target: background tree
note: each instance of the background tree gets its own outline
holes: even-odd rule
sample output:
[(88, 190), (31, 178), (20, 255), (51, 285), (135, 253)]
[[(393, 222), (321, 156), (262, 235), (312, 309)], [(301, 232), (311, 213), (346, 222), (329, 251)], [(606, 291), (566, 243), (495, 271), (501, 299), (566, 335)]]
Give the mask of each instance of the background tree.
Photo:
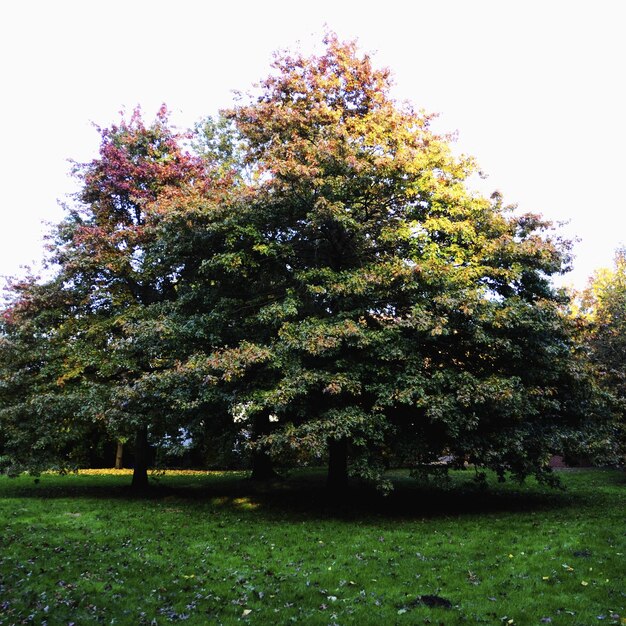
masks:
[[(588, 286), (581, 295), (581, 310), (585, 319), (585, 337), (593, 361), (597, 368), (599, 380), (603, 388), (612, 394), (617, 401), (616, 409), (617, 419), (615, 425), (619, 451), (623, 460), (626, 456), (626, 421), (624, 417), (626, 413), (626, 250), (621, 249), (616, 252), (613, 268), (599, 270), (590, 278)], [(610, 458), (610, 451), (605, 449), (605, 454)]]
[[(162, 107), (152, 125), (145, 126), (138, 110), (117, 126), (102, 130), (99, 156), (89, 163), (75, 165), (75, 174), (83, 186), (65, 220), (58, 226), (50, 243), (50, 261), (56, 272), (54, 279), (40, 287), (30, 283), (28, 293), (52, 293), (59, 302), (71, 301), (69, 312), (60, 314), (61, 304), (46, 312), (46, 302), (36, 309), (36, 322), (43, 324), (41, 332), (32, 336), (35, 351), (25, 352), (25, 358), (37, 358), (36, 350), (46, 353), (58, 336), (61, 350), (52, 350), (55, 377), (46, 376), (45, 381), (66, 419), (77, 411), (66, 389), (77, 388), (98, 398), (98, 403), (86, 402), (78, 413), (89, 417), (92, 424), (103, 424), (110, 436), (134, 440), (133, 487), (142, 488), (147, 485), (147, 467), (150, 460), (149, 437), (159, 441), (166, 434), (177, 435), (181, 429), (180, 413), (170, 409), (169, 387), (160, 384), (158, 374), (174, 366), (177, 353), (170, 310), (177, 293), (177, 283), (185, 267), (168, 254), (157, 234), (164, 210), (159, 203), (178, 195), (197, 192), (204, 184), (205, 164), (181, 148), (181, 138), (169, 127), (166, 108)], [(13, 324), (16, 310), (25, 309), (23, 302), (9, 310), (8, 332), (18, 328), (25, 342), (27, 326)], [(19, 391), (22, 397), (36, 402), (37, 387), (24, 384)], [(34, 415), (23, 424), (35, 428), (41, 428)], [(28, 372), (38, 367), (33, 361), (23, 365)]]

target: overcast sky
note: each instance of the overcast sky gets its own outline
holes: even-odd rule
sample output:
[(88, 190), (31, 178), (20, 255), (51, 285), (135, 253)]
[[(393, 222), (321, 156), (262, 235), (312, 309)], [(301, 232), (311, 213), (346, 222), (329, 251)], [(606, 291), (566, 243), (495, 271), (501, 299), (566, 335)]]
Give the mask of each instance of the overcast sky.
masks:
[(566, 1), (556, 0), (418, 0), (374, 2), (343, 0), (318, 0), (312, 3), (279, 1), (220, 3), (187, 0), (25, 1), (0, 4), (0, 113), (3, 126), (0, 160), (0, 276), (22, 273), (21, 265), (36, 265), (42, 255), (43, 222), (57, 222), (63, 215), (57, 202), (76, 189), (67, 160), (87, 161), (95, 155), (99, 138), (91, 123), (107, 126), (119, 120), (119, 111), (141, 105), (149, 120), (164, 101), (181, 128), (232, 103), (232, 90), (245, 90), (268, 73), (273, 50), (299, 47), (307, 52), (319, 43), (327, 27), (344, 39), (357, 39), (362, 50), (373, 54), (374, 63), (392, 68), (397, 98), (410, 100), (416, 107), (440, 113), (439, 128), (458, 132), (458, 150), (475, 156), (487, 175), (486, 191), (500, 190), (507, 201), (556, 221), (570, 220), (562, 234), (577, 238), (575, 270), (566, 281), (582, 288), (593, 269), (611, 264), (615, 248), (626, 243), (626, 99), (623, 88), (626, 53), (621, 0)]

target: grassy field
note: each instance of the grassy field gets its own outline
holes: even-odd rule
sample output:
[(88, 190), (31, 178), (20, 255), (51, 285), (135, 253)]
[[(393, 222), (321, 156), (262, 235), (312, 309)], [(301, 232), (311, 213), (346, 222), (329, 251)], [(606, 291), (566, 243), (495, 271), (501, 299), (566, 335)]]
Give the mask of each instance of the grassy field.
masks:
[(488, 494), (469, 485), (470, 474), (456, 473), (451, 484), (440, 490), (419, 487), (399, 474), (395, 492), (386, 498), (361, 489), (338, 501), (326, 495), (321, 474), (294, 475), (284, 483), (262, 488), (247, 482), (241, 474), (181, 474), (161, 476), (153, 494), (136, 500), (127, 493), (128, 475), (43, 475), (37, 484), (31, 477), (0, 478), (0, 624), (82, 625), (87, 624), (316, 624), (408, 624), (552, 624), (557, 625), (626, 624), (626, 479), (621, 471), (562, 471), (566, 492), (536, 486), (494, 485)]

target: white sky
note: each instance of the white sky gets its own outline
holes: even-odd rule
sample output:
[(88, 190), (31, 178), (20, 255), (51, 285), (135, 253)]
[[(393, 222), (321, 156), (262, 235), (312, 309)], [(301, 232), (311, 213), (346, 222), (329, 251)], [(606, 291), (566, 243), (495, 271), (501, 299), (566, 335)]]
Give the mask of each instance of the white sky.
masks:
[(3, 124), (0, 160), (0, 276), (23, 273), (22, 265), (36, 265), (42, 255), (43, 221), (56, 222), (63, 216), (57, 201), (77, 188), (69, 175), (68, 159), (88, 161), (97, 151), (98, 137), (90, 122), (104, 126), (119, 121), (119, 110), (141, 104), (147, 119), (152, 119), (162, 101), (168, 104), (176, 124), (182, 128), (232, 102), (232, 89), (245, 90), (268, 73), (273, 50), (300, 45), (306, 51), (320, 40), (326, 25), (343, 39), (358, 39), (361, 49), (374, 54), (375, 64), (389, 66), (395, 74), (397, 96), (429, 111), (439, 112), (441, 129), (459, 132), (458, 149), (475, 156), (489, 177), (486, 190), (500, 189), (507, 201), (556, 221), (571, 220), (562, 233), (577, 237), (575, 269), (565, 281), (581, 288), (593, 269), (611, 264), (614, 250), (626, 241), (625, 157), (626, 127), (624, 4), (621, 0), (472, 0), (387, 0), (383, 2), (324, 0), (308, 3), (275, 0), (234, 2), (138, 0), (15, 0), (0, 4), (0, 118)]

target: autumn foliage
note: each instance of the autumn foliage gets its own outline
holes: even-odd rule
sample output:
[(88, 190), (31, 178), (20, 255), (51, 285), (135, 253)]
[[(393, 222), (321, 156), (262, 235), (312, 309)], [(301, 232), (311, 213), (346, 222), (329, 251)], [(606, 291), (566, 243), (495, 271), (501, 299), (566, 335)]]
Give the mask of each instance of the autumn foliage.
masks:
[[(569, 264), (569, 247), (539, 215), (515, 213), (496, 192), (489, 199), (469, 191), (468, 179), (478, 171), (472, 159), (454, 155), (448, 139), (431, 130), (432, 117), (393, 100), (389, 71), (378, 69), (351, 44), (328, 35), (320, 56), (276, 55), (272, 72), (252, 94), (197, 127), (193, 137), (181, 137), (170, 128), (165, 107), (147, 127), (138, 111), (119, 125), (101, 131), (100, 156), (74, 170), (82, 187), (51, 244), (51, 257), (59, 272), (49, 284), (15, 288), (2, 327), (3, 404), (0, 414), (9, 434), (3, 443), (8, 462), (22, 468), (20, 450), (39, 430), (27, 417), (32, 397), (28, 379), (45, 388), (62, 408), (47, 428), (68, 419), (72, 433), (76, 406), (63, 404), (70, 387), (82, 400), (80, 427), (97, 426), (111, 437), (135, 439), (135, 463), (142, 468), (144, 485), (152, 446), (171, 452), (193, 447), (207, 451), (216, 440), (251, 456), (257, 470), (271, 476), (271, 463), (329, 463), (330, 484), (341, 487), (351, 475), (385, 486), (384, 471), (392, 464), (430, 472), (440, 456), (522, 478), (530, 474), (549, 480), (549, 455), (587, 440), (606, 416), (606, 407), (585, 364), (564, 306), (568, 298), (550, 280)], [(32, 369), (42, 350), (53, 355), (54, 366)], [(33, 295), (43, 289), (50, 299), (32, 306)], [(29, 376), (18, 384), (12, 378), (26, 367)], [(31, 339), (31, 324), (41, 324), (41, 334)]]

